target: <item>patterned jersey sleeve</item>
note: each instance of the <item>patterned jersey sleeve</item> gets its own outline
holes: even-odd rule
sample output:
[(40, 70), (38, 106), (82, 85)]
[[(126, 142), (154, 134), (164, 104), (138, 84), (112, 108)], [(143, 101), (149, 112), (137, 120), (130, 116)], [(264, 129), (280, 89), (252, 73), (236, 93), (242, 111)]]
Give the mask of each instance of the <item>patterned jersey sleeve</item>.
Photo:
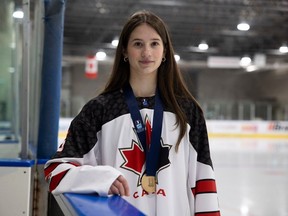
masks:
[(57, 194), (66, 192), (87, 193), (97, 193), (106, 196), (108, 193), (110, 186), (121, 173), (115, 169), (109, 166), (104, 166), (98, 163), (98, 158), (96, 158), (94, 152), (90, 151), (97, 143), (97, 133), (101, 128), (101, 118), (103, 110), (101, 105), (94, 100), (92, 100), (84, 106), (80, 113), (73, 119), (69, 128), (67, 136), (63, 144), (60, 145), (55, 155), (45, 164), (44, 171), (46, 181), (49, 183), (49, 189), (52, 193)]
[(193, 207), (195, 211), (195, 216), (220, 216), (220, 213), (217, 194), (215, 177), (212, 162), (210, 155), (208, 136), (206, 127), (206, 123), (202, 112), (199, 107), (195, 107), (193, 113), (193, 122), (190, 123), (191, 127), (189, 135), (191, 144), (191, 151), (190, 155), (195, 155), (196, 161), (192, 159), (190, 160), (189, 169), (189, 186), (190, 184), (193, 200)]

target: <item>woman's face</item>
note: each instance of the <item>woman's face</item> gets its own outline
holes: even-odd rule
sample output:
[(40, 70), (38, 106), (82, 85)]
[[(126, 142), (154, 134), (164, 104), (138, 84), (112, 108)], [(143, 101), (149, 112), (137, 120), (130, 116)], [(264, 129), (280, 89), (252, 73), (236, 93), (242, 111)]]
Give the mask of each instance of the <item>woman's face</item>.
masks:
[(124, 57), (128, 57), (130, 66), (130, 71), (131, 75), (141, 75), (139, 76), (148, 75), (152, 75), (157, 73), (157, 70), (160, 65), (165, 54), (163, 42), (160, 36), (152, 27), (147, 24), (142, 24), (135, 28), (132, 32), (128, 41), (127, 49), (124, 53)]

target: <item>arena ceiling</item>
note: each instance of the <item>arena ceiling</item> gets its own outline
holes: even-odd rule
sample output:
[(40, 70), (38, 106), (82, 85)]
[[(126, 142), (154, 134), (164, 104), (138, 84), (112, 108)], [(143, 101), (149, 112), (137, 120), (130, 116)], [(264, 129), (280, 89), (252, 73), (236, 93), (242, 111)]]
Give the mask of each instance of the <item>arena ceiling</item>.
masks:
[[(257, 57), (264, 68), (282, 65), (286, 71), (288, 68), (288, 53), (280, 53), (279, 48), (283, 45), (287, 45), (288, 41), (288, 0), (180, 0), (170, 1), (142, 0), (138, 1), (134, 0), (67, 0), (66, 4), (64, 26), (64, 48), (63, 53), (64, 59), (69, 60), (78, 59), (99, 51), (105, 51), (108, 56), (114, 56), (115, 48), (111, 45), (111, 41), (119, 36), (124, 23), (131, 14), (138, 10), (148, 10), (157, 14), (167, 23), (171, 36), (175, 51), (181, 57), (181, 61), (192, 64), (197, 63), (207, 65), (208, 58), (219, 57), (225, 57), (219, 61), (225, 61), (226, 57), (237, 57), (250, 56), (252, 61)], [(247, 22), (251, 28), (247, 31), (239, 31), (236, 26), (241, 22)], [(206, 42), (209, 47), (207, 50), (199, 50), (198, 45), (202, 42)]]

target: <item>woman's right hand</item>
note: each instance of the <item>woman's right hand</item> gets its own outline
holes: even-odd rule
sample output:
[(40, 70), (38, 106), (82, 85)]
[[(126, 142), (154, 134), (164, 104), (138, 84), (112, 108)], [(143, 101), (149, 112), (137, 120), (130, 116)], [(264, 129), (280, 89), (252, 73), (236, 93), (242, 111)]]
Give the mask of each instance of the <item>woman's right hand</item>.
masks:
[(109, 195), (114, 194), (122, 196), (128, 196), (130, 195), (128, 182), (127, 181), (124, 177), (125, 176), (120, 175), (113, 183), (110, 188), (108, 193)]

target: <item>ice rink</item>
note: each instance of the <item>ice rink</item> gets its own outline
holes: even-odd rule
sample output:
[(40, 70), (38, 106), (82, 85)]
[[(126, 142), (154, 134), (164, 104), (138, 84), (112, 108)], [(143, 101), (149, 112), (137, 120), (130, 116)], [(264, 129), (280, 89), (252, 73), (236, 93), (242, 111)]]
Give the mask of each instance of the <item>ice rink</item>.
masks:
[(232, 138), (211, 138), (210, 143), (211, 153), (215, 171), (221, 211), (223, 216), (288, 216), (288, 139), (284, 138), (279, 139), (270, 137), (262, 138), (255, 137), (245, 138), (244, 137)]

